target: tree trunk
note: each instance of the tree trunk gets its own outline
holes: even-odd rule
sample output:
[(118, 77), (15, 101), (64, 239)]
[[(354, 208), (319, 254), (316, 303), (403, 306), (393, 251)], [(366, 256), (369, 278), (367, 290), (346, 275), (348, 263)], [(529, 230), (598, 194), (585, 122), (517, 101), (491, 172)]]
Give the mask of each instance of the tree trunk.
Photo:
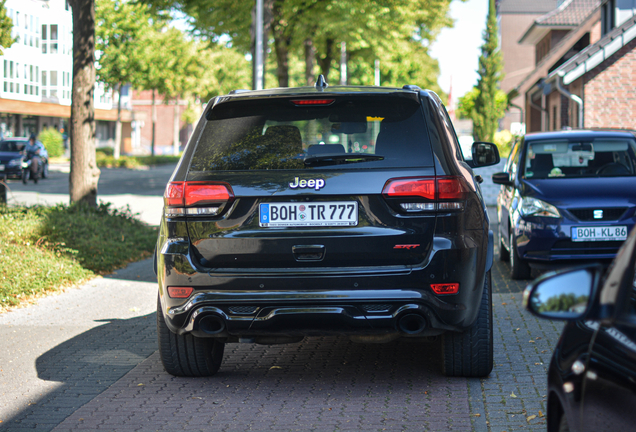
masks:
[(155, 150), (156, 128), (157, 117), (156, 104), (156, 92), (153, 88), (152, 93), (152, 128), (151, 151), (151, 155), (155, 157)]
[(122, 86), (121, 82), (117, 87), (118, 94), (118, 98), (117, 115), (115, 133), (114, 158), (117, 161), (120, 157), (122, 136), (121, 110)]
[(334, 48), (335, 40), (331, 38), (327, 38), (325, 45), (325, 51), (324, 56), (320, 56), (318, 60), (319, 65), (321, 70), (320, 72), (324, 77), (326, 82), (328, 82), (328, 78), (331, 64), (333, 60), (333, 52)]
[(179, 97), (177, 97), (175, 103), (173, 123), (173, 155), (178, 155), (179, 153), (180, 142), (179, 139), (180, 126), (179, 109)]
[(310, 38), (306, 38), (304, 42), (305, 71), (305, 75), (306, 85), (309, 86), (313, 85), (315, 81), (314, 72), (316, 51), (313, 42)]
[(72, 95), (70, 126), (70, 139), (71, 157), (69, 183), (70, 202), (84, 202), (92, 206), (97, 206), (97, 191), (100, 171), (97, 167), (95, 149), (95, 117), (93, 99), (95, 80), (95, 0), (68, 0), (72, 8), (73, 26), (73, 72)]

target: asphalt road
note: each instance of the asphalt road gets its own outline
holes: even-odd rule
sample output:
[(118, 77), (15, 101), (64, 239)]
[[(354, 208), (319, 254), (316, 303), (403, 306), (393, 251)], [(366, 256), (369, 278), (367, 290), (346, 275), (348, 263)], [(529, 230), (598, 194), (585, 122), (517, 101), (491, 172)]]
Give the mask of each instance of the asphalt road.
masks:
[[(77, 288), (42, 299), (36, 304), (0, 315), (0, 430), (76, 431), (81, 430), (381, 430), (486, 431), (545, 430), (547, 366), (562, 324), (538, 320), (521, 309), (521, 292), (526, 283), (509, 280), (507, 263), (496, 262), (493, 269), (495, 352), (495, 369), (487, 379), (445, 378), (441, 373), (439, 340), (426, 343), (356, 344), (339, 337), (309, 338), (298, 344), (264, 346), (249, 344), (228, 344), (219, 374), (209, 379), (174, 378), (163, 371), (156, 349), (155, 319), (156, 285), (151, 259), (133, 264), (108, 277), (93, 280)], [(104, 170), (100, 184), (100, 197), (122, 196), (132, 202), (149, 195), (123, 193), (144, 184), (144, 194), (153, 190), (160, 198), (162, 176), (170, 171), (128, 172), (124, 170)], [(57, 195), (65, 177), (54, 174), (49, 181), (14, 188), (14, 197), (38, 189), (39, 199), (50, 199), (49, 188)]]
[[(174, 169), (177, 164), (168, 164), (139, 170), (102, 168), (98, 185), (98, 201), (111, 203), (116, 208), (124, 208), (129, 207), (133, 214), (137, 214), (140, 219), (150, 225), (159, 225), (163, 203), (162, 198), (165, 187)], [(40, 180), (37, 185), (31, 180), (25, 186), (20, 180), (8, 180), (9, 189), (7, 196), (9, 204), (52, 204), (69, 202), (69, 164), (63, 164), (50, 166), (49, 178)]]

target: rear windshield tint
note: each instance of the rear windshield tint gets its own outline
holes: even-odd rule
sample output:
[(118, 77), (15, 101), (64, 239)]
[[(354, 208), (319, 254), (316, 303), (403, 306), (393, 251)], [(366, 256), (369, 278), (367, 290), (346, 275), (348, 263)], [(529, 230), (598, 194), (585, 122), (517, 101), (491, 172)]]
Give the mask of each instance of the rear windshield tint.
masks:
[(320, 167), (356, 169), (395, 167), (420, 167), (433, 165), (432, 157), (420, 104), (412, 99), (377, 97), (356, 99), (325, 97), (325, 105), (299, 105), (298, 98), (269, 101), (238, 101), (219, 104), (210, 112), (193, 156), (190, 170), (197, 172), (220, 170), (260, 170), (311, 169)]

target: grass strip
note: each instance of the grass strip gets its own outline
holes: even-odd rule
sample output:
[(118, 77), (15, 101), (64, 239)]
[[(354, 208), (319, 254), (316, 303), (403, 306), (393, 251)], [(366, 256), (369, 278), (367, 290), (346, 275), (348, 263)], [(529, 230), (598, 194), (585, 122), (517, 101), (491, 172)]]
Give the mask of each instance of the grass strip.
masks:
[(175, 164), (179, 161), (180, 156), (165, 155), (147, 156), (128, 156), (122, 155), (116, 160), (113, 155), (100, 150), (96, 154), (96, 162), (99, 167), (114, 168), (127, 168), (131, 169), (166, 164)]
[(107, 274), (131, 262), (151, 256), (156, 241), (157, 231), (134, 218), (130, 210), (123, 211), (111, 208), (111, 204), (102, 204), (96, 208), (81, 204), (67, 205), (50, 206), (14, 207), (0, 206), (0, 309), (5, 309), (37, 296), (82, 282), (100, 274)]

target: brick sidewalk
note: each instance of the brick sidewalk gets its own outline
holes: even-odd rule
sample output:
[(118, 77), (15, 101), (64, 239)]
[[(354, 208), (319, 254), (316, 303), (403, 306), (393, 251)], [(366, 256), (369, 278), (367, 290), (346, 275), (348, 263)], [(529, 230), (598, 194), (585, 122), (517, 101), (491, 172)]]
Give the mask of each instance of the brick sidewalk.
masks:
[[(122, 346), (121, 332), (126, 331), (127, 343), (144, 345), (138, 354), (156, 344), (152, 315), (98, 327), (76, 336), (37, 358), (38, 376), (43, 382), (60, 381), (61, 389), (50, 391), (18, 414), (0, 424), (0, 430), (196, 430), (375, 430), (490, 431), (545, 430), (546, 369), (562, 325), (536, 319), (521, 309), (521, 291), (526, 284), (509, 280), (507, 264), (496, 262), (493, 271), (495, 351), (495, 370), (487, 379), (446, 378), (442, 375), (439, 340), (427, 343), (397, 342), (385, 345), (357, 344), (338, 337), (310, 338), (298, 344), (270, 346), (228, 343), (222, 368), (217, 376), (207, 379), (174, 378), (163, 371), (157, 353), (136, 359), (117, 358), (133, 347)], [(59, 370), (47, 374), (44, 364)], [(99, 357), (92, 353), (98, 347)]]

